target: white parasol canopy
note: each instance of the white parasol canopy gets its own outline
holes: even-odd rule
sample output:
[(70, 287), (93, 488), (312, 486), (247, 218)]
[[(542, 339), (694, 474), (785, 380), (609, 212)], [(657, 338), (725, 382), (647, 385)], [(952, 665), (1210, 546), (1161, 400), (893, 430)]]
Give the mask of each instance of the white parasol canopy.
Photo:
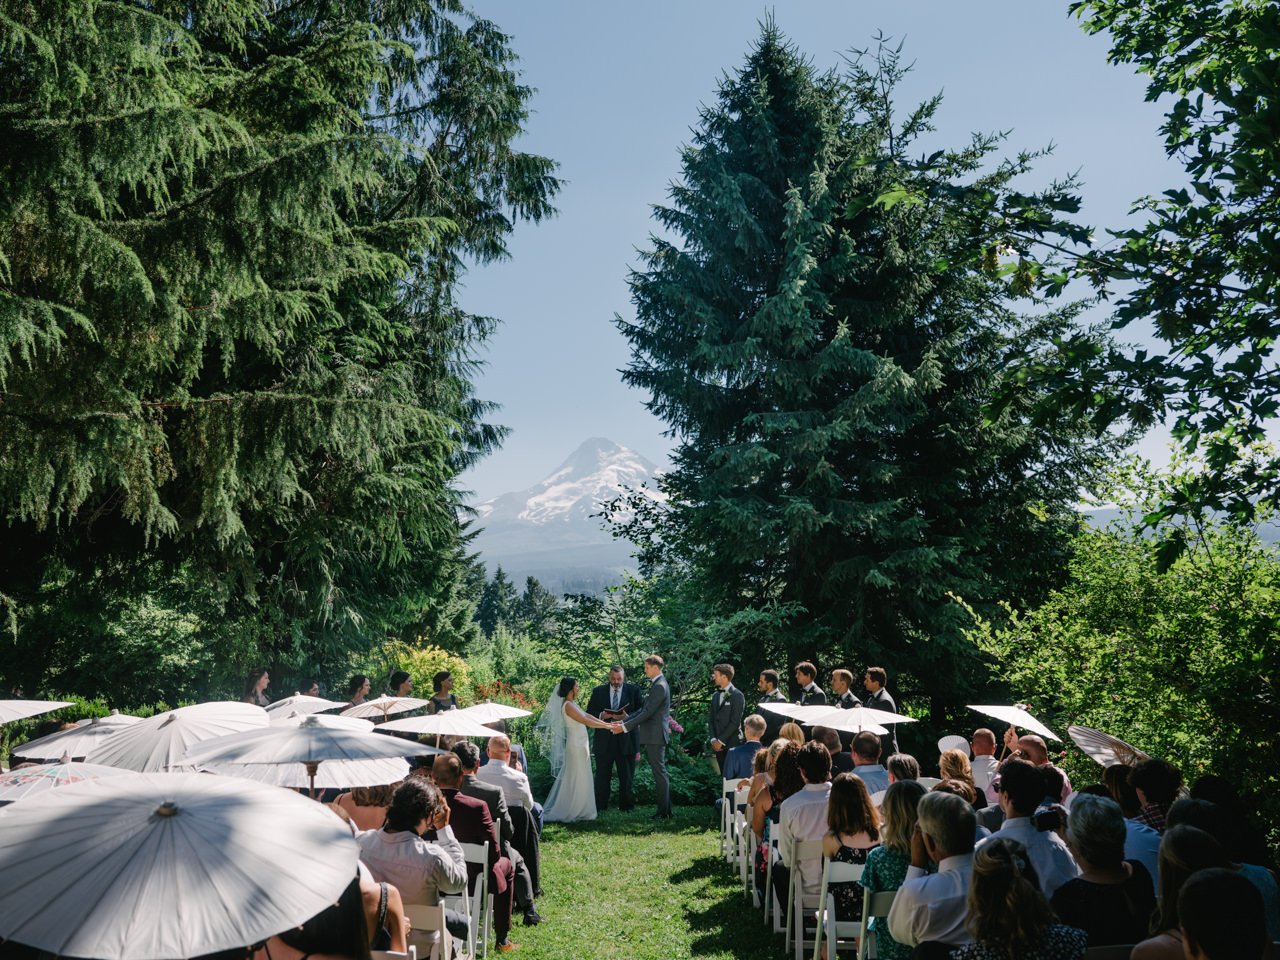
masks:
[(1150, 759), (1149, 755), (1118, 738), (1097, 729), (1078, 725), (1068, 726), (1068, 733), (1071, 738), (1082, 751), (1105, 767), (1115, 765), (1134, 766), (1143, 761)]
[(302, 923), (333, 904), (356, 876), (358, 851), (348, 827), (324, 807), (294, 793), (241, 780), (196, 774), (150, 773), (73, 784), (47, 793), (37, 802), (15, 804), (0, 810), (0, 937), (59, 955), (114, 960), (159, 960), (197, 956), (252, 944)]
[(458, 712), (477, 720), (481, 723), (485, 724), (524, 717), (533, 715), (530, 711), (490, 701), (483, 702), (463, 709)]
[(912, 723), (916, 722), (913, 718), (871, 708), (861, 707), (855, 707), (847, 709), (833, 709), (820, 718), (809, 722), (837, 730), (857, 732), (868, 731), (883, 735), (888, 733), (886, 726), (902, 723)]
[(86, 757), (90, 751), (104, 742), (106, 738), (131, 725), (140, 722), (140, 718), (120, 714), (114, 710), (110, 716), (98, 717), (78, 721), (74, 728), (60, 731), (22, 745), (11, 753), (24, 759), (53, 761), (65, 755), (75, 759)]
[[(369, 760), (330, 760), (317, 765), (313, 786), (317, 790), (373, 786), (395, 783), (406, 778), (410, 771), (410, 763), (401, 757)], [(275, 765), (245, 764), (216, 764), (202, 765), (201, 769), (224, 776), (237, 777), (269, 785), (294, 789), (310, 788), (312, 782), (306, 765), (291, 763)], [(444, 752), (424, 747), (414, 747), (415, 753)]]
[(1056, 741), (1061, 742), (1061, 738), (1054, 733), (1036, 718), (1029, 713), (1026, 705), (1019, 704), (1010, 706), (996, 705), (969, 705), (967, 708)]
[(22, 700), (0, 700), (0, 724), (3, 724), (32, 717), (73, 705), (69, 702)]
[(462, 710), (450, 710), (436, 714), (402, 719), (382, 724), (377, 728), (377, 732), (405, 732), (443, 736), (478, 737), (490, 738), (496, 733)]
[(825, 716), (836, 709), (828, 705), (804, 705), (781, 702), (766, 702), (758, 705), (758, 709), (766, 711), (792, 719), (801, 724), (811, 724), (817, 722), (817, 719)]
[(368, 732), (374, 728), (372, 721), (360, 718), (321, 714), (291, 713), (285, 714), (278, 712), (270, 715), (269, 725), (273, 727), (280, 726), (299, 726), (309, 717), (314, 717), (316, 722), (327, 727)]
[(160, 772), (181, 764), (186, 751), (198, 742), (220, 736), (266, 726), (268, 721), (265, 711), (255, 705), (237, 702), (221, 701), (193, 705), (157, 715), (126, 727), (105, 740), (86, 757), (89, 762), (125, 768), (141, 772)]
[(346, 703), (300, 694), (296, 694), (273, 702), (265, 708), (268, 713), (273, 715), (282, 712), (302, 715), (321, 712), (342, 707)]
[(937, 744), (940, 755), (952, 749), (962, 751), (967, 757), (970, 752), (970, 743), (965, 737), (958, 735), (948, 735), (939, 739)]
[(131, 772), (120, 768), (76, 762), (65, 756), (61, 762), (25, 767), (0, 775), (0, 804), (8, 804), (22, 800), (34, 794), (38, 795), (50, 789), (101, 777), (132, 776)]
[(342, 710), (341, 716), (358, 717), (382, 720), (391, 715), (421, 708), (427, 706), (428, 700), (410, 697), (382, 696)]

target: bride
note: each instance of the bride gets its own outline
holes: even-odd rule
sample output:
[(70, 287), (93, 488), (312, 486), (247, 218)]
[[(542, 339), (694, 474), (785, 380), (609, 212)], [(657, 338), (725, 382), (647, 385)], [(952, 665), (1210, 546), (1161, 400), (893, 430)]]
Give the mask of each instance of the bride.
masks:
[(567, 822), (595, 819), (597, 814), (587, 728), (614, 729), (615, 725), (600, 720), (584, 712), (576, 703), (580, 688), (575, 678), (564, 677), (549, 701), (539, 725), (551, 764), (551, 770), (556, 779), (544, 805), (544, 822)]

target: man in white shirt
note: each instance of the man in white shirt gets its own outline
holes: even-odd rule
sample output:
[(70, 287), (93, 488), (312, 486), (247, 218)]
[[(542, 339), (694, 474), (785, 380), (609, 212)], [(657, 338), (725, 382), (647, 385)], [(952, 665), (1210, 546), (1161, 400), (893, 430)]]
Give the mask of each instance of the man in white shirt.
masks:
[(994, 732), (987, 728), (979, 728), (973, 733), (970, 743), (973, 756), (971, 767), (976, 788), (984, 792), (989, 804), (998, 804), (997, 792), (992, 786), (992, 781), (1000, 766), (995, 756), (996, 746), (996, 738)]
[(524, 772), (516, 769), (510, 764), (511, 748), (511, 740), (505, 735), (499, 734), (490, 738), (486, 747), (491, 762), (477, 768), (476, 777), (481, 781), (501, 788), (509, 806), (518, 806), (533, 813), (534, 801), (528, 777)]
[[(913, 948), (924, 941), (960, 945), (973, 941), (966, 925), (968, 917), (967, 900), (972, 869), (976, 819), (971, 805), (955, 794), (930, 792), (919, 801), (917, 825), (912, 837), (911, 864), (895, 898), (887, 920), (889, 932), (900, 943)], [(930, 860), (938, 864), (938, 873), (930, 875), (926, 872)]]
[[(797, 843), (804, 841), (821, 841), (827, 832), (827, 809), (830, 790), (830, 753), (823, 744), (812, 741), (801, 747), (797, 760), (805, 784), (800, 791), (787, 798), (780, 806), (778, 830), (780, 859), (783, 870), (775, 867), (774, 878), (779, 902), (785, 904), (789, 870), (797, 867)], [(822, 862), (820, 857), (798, 863), (803, 893), (817, 896), (821, 885)]]
[(996, 838), (1016, 840), (1024, 846), (1039, 879), (1042, 892), (1048, 899), (1063, 884), (1079, 875), (1079, 869), (1066, 844), (1055, 830), (1038, 830), (1031, 818), (1045, 797), (1045, 780), (1040, 770), (1029, 761), (1011, 758), (1001, 766), (998, 802), (1005, 815), (1004, 824), (986, 842)]

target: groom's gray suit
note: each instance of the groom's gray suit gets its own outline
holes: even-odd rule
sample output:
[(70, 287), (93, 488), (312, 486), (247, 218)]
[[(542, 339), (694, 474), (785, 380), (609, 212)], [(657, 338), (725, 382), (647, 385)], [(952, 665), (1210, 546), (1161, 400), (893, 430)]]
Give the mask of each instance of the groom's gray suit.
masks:
[(666, 767), (666, 747), (670, 734), (669, 720), (671, 699), (670, 689), (664, 675), (660, 674), (653, 678), (645, 701), (639, 712), (629, 715), (622, 725), (629, 732), (636, 729), (639, 746), (644, 750), (654, 777), (658, 817), (668, 817), (672, 815), (669, 780)]

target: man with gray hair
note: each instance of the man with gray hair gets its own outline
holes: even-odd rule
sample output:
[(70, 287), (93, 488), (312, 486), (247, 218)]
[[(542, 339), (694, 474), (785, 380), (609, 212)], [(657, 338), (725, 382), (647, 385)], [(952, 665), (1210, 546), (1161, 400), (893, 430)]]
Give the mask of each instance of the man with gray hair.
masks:
[[(973, 867), (973, 854), (976, 820), (972, 806), (958, 795), (932, 791), (922, 797), (918, 806), (918, 820), (911, 840), (911, 865), (897, 894), (887, 920), (890, 933), (901, 944), (914, 947), (923, 942), (935, 942), (954, 945), (968, 944), (973, 940), (967, 928), (967, 898)], [(926, 872), (931, 861), (937, 863), (938, 873), (930, 875)]]

